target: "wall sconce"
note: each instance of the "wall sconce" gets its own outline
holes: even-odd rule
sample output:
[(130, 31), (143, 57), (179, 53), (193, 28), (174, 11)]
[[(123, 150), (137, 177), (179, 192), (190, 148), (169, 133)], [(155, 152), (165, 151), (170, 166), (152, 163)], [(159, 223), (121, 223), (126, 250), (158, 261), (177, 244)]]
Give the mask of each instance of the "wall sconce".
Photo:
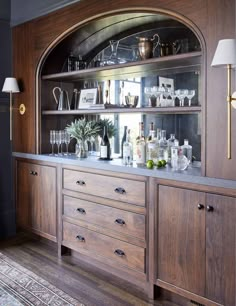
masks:
[(3, 89), (2, 87), (2, 92), (5, 92), (10, 93), (10, 106), (9, 110), (10, 114), (10, 141), (12, 141), (12, 111), (13, 109), (17, 109), (22, 116), (25, 113), (26, 109), (24, 104), (22, 104), (18, 107), (20, 108), (13, 108), (12, 103), (12, 93), (16, 93), (20, 92), (18, 84), (16, 79), (14, 78), (6, 78), (4, 82)]
[(227, 67), (227, 115), (228, 119), (227, 124), (227, 135), (228, 151), (227, 155), (228, 159), (231, 159), (231, 104), (235, 109), (236, 107), (236, 93), (235, 91), (232, 95), (231, 92), (231, 80), (232, 68), (236, 63), (236, 39), (224, 39), (219, 41), (211, 65), (213, 67)]

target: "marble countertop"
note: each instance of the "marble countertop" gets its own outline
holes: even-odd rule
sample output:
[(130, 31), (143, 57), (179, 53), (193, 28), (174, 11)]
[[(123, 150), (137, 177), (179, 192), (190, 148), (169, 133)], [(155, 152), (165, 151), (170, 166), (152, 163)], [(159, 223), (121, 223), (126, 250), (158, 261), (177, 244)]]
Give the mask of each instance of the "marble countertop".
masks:
[(122, 158), (114, 158), (110, 161), (103, 161), (99, 160), (97, 156), (90, 156), (84, 159), (80, 159), (74, 154), (67, 156), (52, 156), (44, 154), (31, 154), (27, 153), (13, 152), (13, 157), (24, 158), (41, 161), (51, 162), (56, 163), (60, 163), (66, 165), (72, 165), (89, 168), (101, 170), (106, 170), (116, 172), (147, 176), (162, 179), (175, 180), (183, 182), (206, 185), (210, 186), (228, 188), (232, 189), (236, 189), (236, 180), (229, 180), (213, 178), (206, 177), (201, 175), (200, 163), (198, 162), (193, 163), (193, 165), (189, 166), (187, 170), (181, 171), (175, 171), (169, 166), (159, 169), (148, 169), (145, 167), (138, 167), (135, 163), (131, 166), (126, 166), (122, 164)]

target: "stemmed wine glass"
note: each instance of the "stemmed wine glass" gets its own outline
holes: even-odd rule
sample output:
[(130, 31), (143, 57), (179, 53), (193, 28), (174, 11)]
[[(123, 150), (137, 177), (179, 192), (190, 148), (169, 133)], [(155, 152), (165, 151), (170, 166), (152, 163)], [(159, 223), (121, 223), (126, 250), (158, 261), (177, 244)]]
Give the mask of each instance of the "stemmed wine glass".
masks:
[(60, 154), (59, 149), (60, 151), (61, 137), (61, 131), (56, 131), (55, 136), (55, 141), (57, 145), (58, 152), (59, 153), (55, 154), (59, 156)]
[(188, 98), (188, 105), (191, 106), (191, 100), (195, 95), (195, 90), (188, 90), (188, 93), (186, 97)]
[(52, 153), (49, 155), (54, 155), (54, 145), (56, 142), (55, 136), (56, 132), (55, 130), (50, 130), (50, 143), (52, 147)]
[(65, 129), (65, 139), (66, 149), (66, 153), (63, 154), (68, 156), (69, 154), (68, 149), (71, 138), (70, 140), (70, 135)]
[(65, 142), (65, 133), (63, 129), (61, 132), (60, 130), (61, 134), (61, 155), (63, 155), (63, 145)]

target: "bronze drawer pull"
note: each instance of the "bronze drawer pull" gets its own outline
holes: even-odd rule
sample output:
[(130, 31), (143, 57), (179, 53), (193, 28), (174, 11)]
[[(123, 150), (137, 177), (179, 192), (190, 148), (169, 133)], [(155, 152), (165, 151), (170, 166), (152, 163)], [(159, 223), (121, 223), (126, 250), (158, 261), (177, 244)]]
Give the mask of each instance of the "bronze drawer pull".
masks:
[(116, 187), (114, 191), (117, 193), (122, 194), (126, 193), (125, 189), (121, 187), (117, 187), (117, 189)]
[(85, 238), (83, 236), (79, 235), (78, 236), (77, 234), (76, 239), (81, 242), (85, 242)]
[(213, 212), (214, 209), (213, 206), (211, 206), (207, 205), (207, 211), (209, 212)]
[(120, 249), (116, 249), (114, 252), (114, 254), (115, 254), (120, 257), (121, 257), (125, 256), (125, 252), (124, 252), (121, 250)]
[(82, 208), (77, 208), (76, 211), (82, 214), (86, 214), (86, 211)]
[(198, 206), (199, 211), (200, 210), (204, 209), (204, 205), (199, 203)]
[(38, 176), (37, 175), (39, 174), (35, 171), (30, 171), (30, 175)]
[(119, 218), (115, 220), (115, 223), (122, 226), (125, 225), (125, 221), (121, 219), (120, 220)]
[(85, 182), (81, 180), (76, 181), (76, 184), (82, 186), (86, 185), (85, 184)]

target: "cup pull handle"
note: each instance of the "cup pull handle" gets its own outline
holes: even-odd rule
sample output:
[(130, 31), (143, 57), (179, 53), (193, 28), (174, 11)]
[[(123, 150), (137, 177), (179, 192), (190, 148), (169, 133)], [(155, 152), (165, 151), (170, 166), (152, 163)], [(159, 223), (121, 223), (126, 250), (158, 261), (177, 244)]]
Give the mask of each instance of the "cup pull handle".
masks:
[(76, 184), (80, 186), (84, 186), (85, 184), (85, 182), (81, 180), (77, 180), (79, 181), (76, 181)]
[(117, 189), (116, 187), (114, 191), (117, 193), (122, 194), (126, 193), (125, 189), (121, 187), (117, 187)]
[(114, 254), (120, 257), (124, 257), (125, 256), (125, 252), (119, 249), (116, 249), (114, 252)]
[(77, 208), (76, 211), (82, 214), (86, 214), (86, 211), (82, 208)]
[(30, 175), (37, 176), (39, 174), (35, 171), (30, 171)]
[(119, 218), (115, 220), (115, 223), (122, 226), (125, 225), (125, 221), (121, 219), (120, 220)]
[(76, 239), (81, 242), (85, 242), (85, 238), (83, 236), (79, 235), (78, 236), (77, 234)]

